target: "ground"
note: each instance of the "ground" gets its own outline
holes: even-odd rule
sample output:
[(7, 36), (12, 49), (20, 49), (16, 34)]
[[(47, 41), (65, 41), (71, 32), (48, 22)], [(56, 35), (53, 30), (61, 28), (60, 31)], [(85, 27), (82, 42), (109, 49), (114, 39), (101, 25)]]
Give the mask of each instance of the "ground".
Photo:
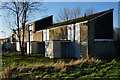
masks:
[(87, 79), (91, 80), (96, 79), (102, 79), (100, 78), (107, 79), (116, 79), (116, 80), (120, 79), (120, 63), (119, 59), (117, 62), (115, 59), (110, 61), (106, 60), (101, 60), (93, 58), (89, 59), (82, 59), (84, 58), (78, 59), (53, 59), (45, 58), (43, 54), (39, 54), (33, 55), (30, 57), (26, 56), (28, 55), (22, 56), (18, 53), (4, 53), (2, 56), (2, 60), (3, 78), (11, 79), (16, 80), (37, 80), (44, 79), (46, 80), (51, 79), (55, 80), (68, 79), (76, 79), (78, 80), (83, 79)]

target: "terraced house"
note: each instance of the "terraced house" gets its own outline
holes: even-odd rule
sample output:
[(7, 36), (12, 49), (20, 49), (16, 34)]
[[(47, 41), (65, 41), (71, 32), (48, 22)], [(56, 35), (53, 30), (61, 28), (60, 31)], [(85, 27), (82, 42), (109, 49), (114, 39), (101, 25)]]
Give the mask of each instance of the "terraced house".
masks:
[[(27, 25), (26, 24), (25, 33), (26, 48), (28, 51), (28, 46), (27, 44), (29, 36), (28, 31), (31, 30), (30, 34), (31, 48), (31, 53), (45, 53), (45, 57), (55, 58), (70, 57), (74, 57), (78, 58), (82, 57), (86, 58), (87, 57), (102, 57), (109, 58), (114, 56), (115, 55), (114, 52), (115, 52), (113, 34), (113, 9), (109, 9), (111, 10), (108, 10), (90, 15), (78, 18), (63, 22), (55, 24), (52, 24), (52, 16), (34, 22)], [(18, 38), (14, 36), (14, 38), (18, 41), (16, 38)]]

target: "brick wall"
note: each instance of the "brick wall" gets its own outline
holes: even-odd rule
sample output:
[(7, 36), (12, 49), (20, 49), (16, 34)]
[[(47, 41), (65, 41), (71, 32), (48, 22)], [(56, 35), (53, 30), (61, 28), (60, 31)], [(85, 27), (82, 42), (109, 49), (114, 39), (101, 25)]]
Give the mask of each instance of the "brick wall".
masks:
[(29, 25), (26, 25), (25, 28), (24, 40), (26, 43), (29, 39), (29, 34), (28, 29), (29, 31)]
[(56, 40), (67, 39), (67, 27), (65, 26), (57, 28), (53, 29), (50, 29), (49, 32), (49, 40)]
[(88, 26), (84, 23), (80, 23), (80, 40), (81, 42), (86, 41), (88, 41)]
[(88, 27), (86, 23), (80, 23), (80, 43), (81, 41), (80, 47), (80, 51), (82, 55), (83, 58), (87, 58), (88, 56)]
[(33, 41), (42, 41), (43, 39), (43, 35), (42, 31), (38, 31), (35, 33), (33, 33)]

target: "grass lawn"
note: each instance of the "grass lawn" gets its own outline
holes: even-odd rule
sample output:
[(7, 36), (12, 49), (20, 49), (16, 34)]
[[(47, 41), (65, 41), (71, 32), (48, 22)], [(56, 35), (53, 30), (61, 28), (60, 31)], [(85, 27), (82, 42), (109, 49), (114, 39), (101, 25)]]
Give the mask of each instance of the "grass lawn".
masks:
[(92, 58), (90, 59), (53, 59), (45, 58), (43, 54), (39, 54), (33, 55), (30, 57), (26, 56), (22, 56), (18, 53), (7, 53), (2, 55), (2, 64), (3, 74), (3, 78), (7, 78), (15, 80), (37, 80), (44, 79), (46, 80), (51, 79), (55, 80), (55, 79), (59, 80), (60, 79), (75, 79), (80, 80), (87, 79), (91, 80), (95, 79), (99, 79), (103, 78), (104, 79), (116, 79), (116, 80), (120, 79), (120, 61), (112, 60), (114, 61), (104, 61)]

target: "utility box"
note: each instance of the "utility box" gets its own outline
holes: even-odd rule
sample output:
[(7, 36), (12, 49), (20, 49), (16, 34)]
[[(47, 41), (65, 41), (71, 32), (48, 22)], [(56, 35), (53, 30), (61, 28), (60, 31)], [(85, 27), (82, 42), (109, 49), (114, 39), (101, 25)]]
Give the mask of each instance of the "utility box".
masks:
[(37, 46), (38, 50), (38, 53), (43, 54), (45, 54), (45, 42), (43, 41), (41, 41), (37, 43), (38, 48)]
[[(40, 53), (44, 54), (45, 52), (45, 42), (41, 41), (37, 42), (39, 41), (31, 41), (30, 44), (30, 55), (31, 53), (34, 54)], [(27, 42), (27, 52), (29, 55), (29, 42)]]
[(80, 50), (80, 43), (74, 42), (76, 43), (69, 41), (65, 41), (59, 40), (61, 41), (57, 40), (59, 41), (55, 40), (57, 41), (45, 41), (45, 57), (54, 58), (68, 58), (72, 57), (79, 58), (81, 57)]
[(45, 57), (54, 58), (61, 58), (61, 42), (59, 41), (45, 41)]
[(73, 49), (74, 45), (73, 42), (69, 41), (62, 41), (61, 44), (61, 54), (63, 58), (64, 58), (74, 57), (75, 56), (74, 51), (74, 47)]
[[(30, 44), (30, 54), (34, 54), (33, 53), (35, 54), (38, 53), (37, 42), (35, 41), (31, 41)], [(29, 55), (29, 42), (27, 42), (27, 52)]]

